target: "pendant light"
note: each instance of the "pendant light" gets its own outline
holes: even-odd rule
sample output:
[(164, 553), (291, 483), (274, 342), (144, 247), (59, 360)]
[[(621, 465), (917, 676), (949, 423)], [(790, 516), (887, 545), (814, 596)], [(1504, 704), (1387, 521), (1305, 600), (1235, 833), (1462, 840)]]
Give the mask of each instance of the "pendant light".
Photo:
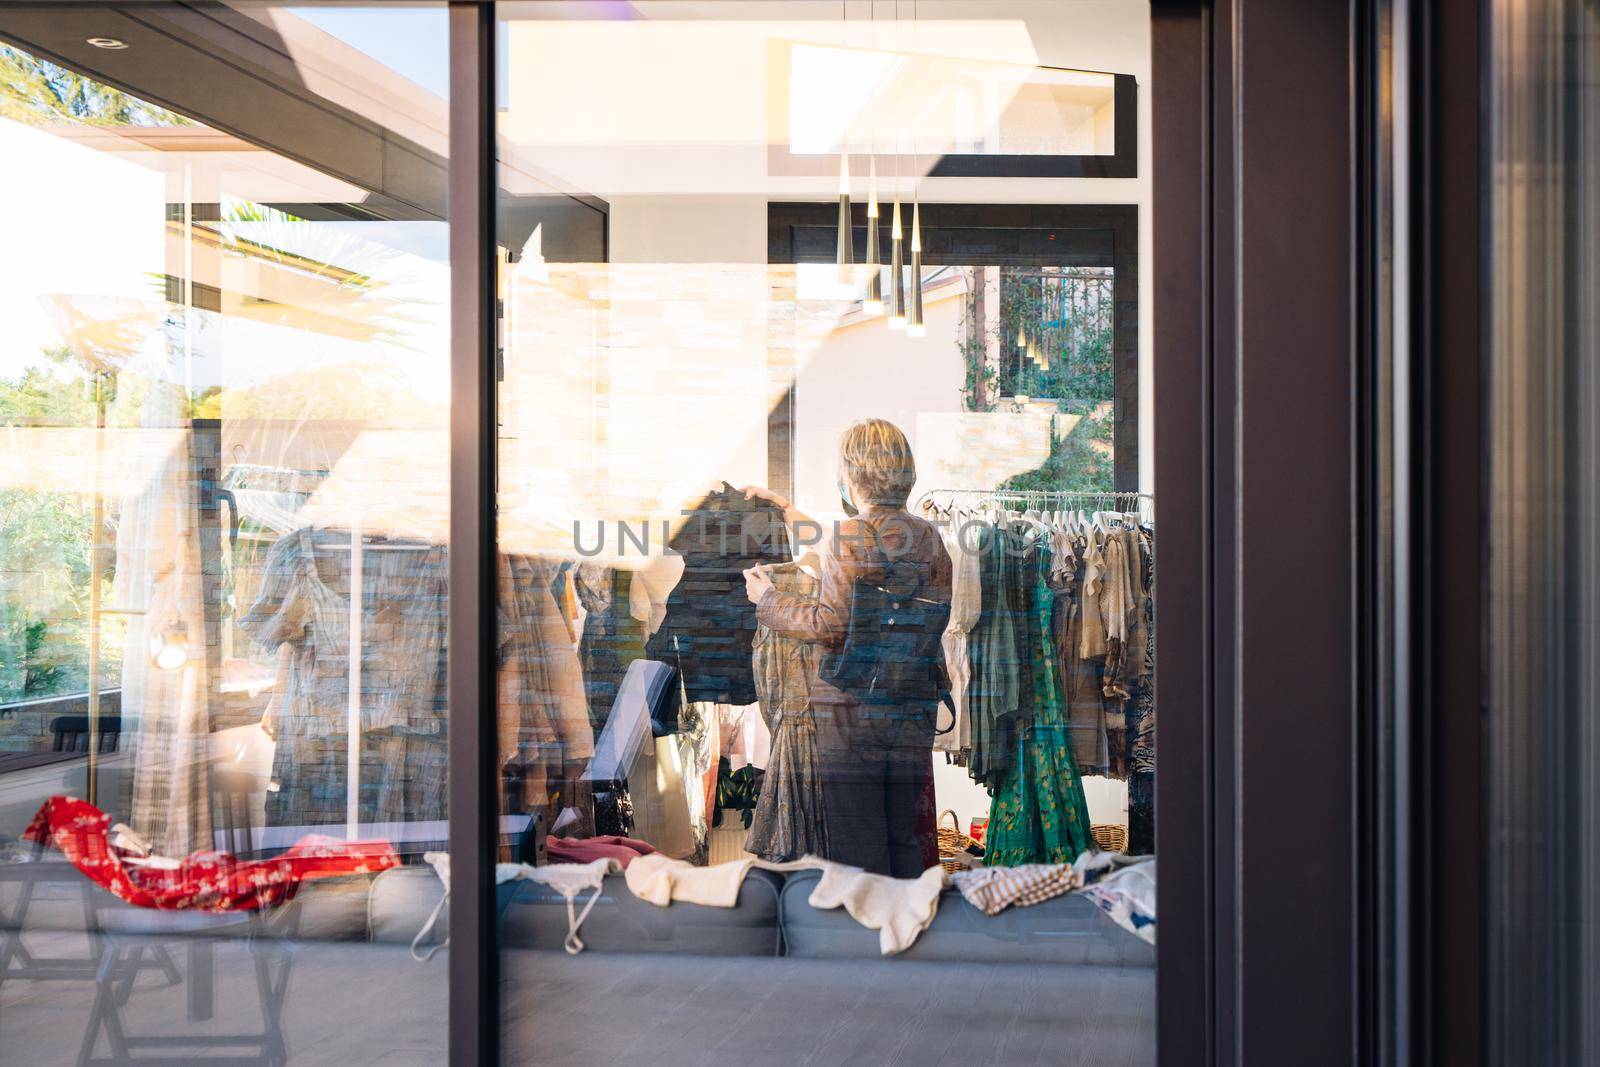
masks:
[[(913, 153), (913, 219), (912, 223), (910, 278), (911, 288), (907, 317), (907, 330), (910, 337), (923, 337), (926, 332), (923, 315), (922, 249), (920, 223), (920, 159), (917, 153), (916, 135), (914, 127), (911, 134)], [(914, 55), (917, 50), (917, 6), (914, 0), (912, 30)]]
[[(882, 267), (879, 239), (879, 204), (876, 179), (876, 89), (874, 88), (867, 102), (868, 116), (868, 139), (869, 161), (866, 248), (866, 290), (862, 303), (864, 315), (875, 316), (883, 314)], [(875, 0), (869, 8), (868, 46), (875, 49)]]
[(920, 197), (914, 196), (911, 248), (911, 290), (909, 304), (907, 311), (907, 327), (908, 335), (914, 337), (924, 336), (926, 331), (923, 319), (922, 254), (920, 234)]
[[(891, 238), (890, 281), (890, 292), (888, 325), (891, 330), (903, 330), (907, 327), (904, 278), (904, 259), (899, 180), (899, 136), (898, 119), (896, 117), (895, 140), (895, 173)], [(898, 0), (896, 0), (895, 9), (894, 36), (897, 52), (899, 27), (898, 14)]]
[(905, 300), (904, 268), (901, 211), (897, 187), (894, 199), (891, 235), (890, 288), (888, 327), (894, 330), (906, 330), (907, 324)]
[(853, 280), (854, 269), (852, 225), (849, 190), (848, 155), (847, 151), (841, 151), (838, 235), (836, 256), (839, 282), (847, 284)]
[(863, 303), (863, 311), (870, 316), (882, 315), (884, 309), (882, 282), (882, 265), (879, 256), (879, 211), (876, 187), (875, 154), (869, 162), (869, 182), (868, 187), (866, 264), (867, 274), (867, 288)]

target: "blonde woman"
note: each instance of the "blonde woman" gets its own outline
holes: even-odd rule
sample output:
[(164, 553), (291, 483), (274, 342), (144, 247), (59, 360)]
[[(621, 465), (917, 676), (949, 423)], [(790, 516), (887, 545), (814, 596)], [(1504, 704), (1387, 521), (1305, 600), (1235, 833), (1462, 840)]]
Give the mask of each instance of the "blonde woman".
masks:
[[(905, 510), (917, 469), (905, 434), (886, 420), (868, 419), (850, 426), (840, 438), (837, 472), (841, 501), (850, 519), (824, 532), (818, 547), (820, 579), (815, 597), (780, 591), (761, 567), (746, 571), (747, 595), (756, 606), (758, 623), (783, 636), (815, 643), (818, 651), (809, 709), (815, 726), (818, 787), (824, 792), (826, 858), (897, 878), (920, 876), (928, 860), (918, 836), (931, 835), (933, 812), (927, 800), (936, 709), (944, 677), (941, 642), (949, 612), (952, 564), (937, 528)], [(781, 507), (790, 526), (815, 529), (813, 522), (772, 491), (748, 486), (745, 493)], [(905, 618), (917, 619), (908, 631)]]

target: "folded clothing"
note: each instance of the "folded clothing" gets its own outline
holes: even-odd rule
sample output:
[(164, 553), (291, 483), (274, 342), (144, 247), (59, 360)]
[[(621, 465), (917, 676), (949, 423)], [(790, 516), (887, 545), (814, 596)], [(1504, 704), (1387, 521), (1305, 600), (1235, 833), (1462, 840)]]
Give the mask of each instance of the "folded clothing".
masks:
[(54, 845), (81, 873), (126, 903), (145, 908), (215, 912), (249, 911), (274, 906), (292, 898), (303, 882), (321, 878), (385, 871), (401, 862), (387, 841), (342, 842), (315, 834), (304, 838), (273, 859), (244, 861), (222, 851), (202, 850), (180, 860), (142, 854), (125, 835), (113, 844), (110, 817), (85, 801), (69, 796), (53, 796), (44, 803), (22, 836), (29, 841)]
[(639, 857), (656, 853), (654, 847), (644, 841), (618, 835), (606, 835), (588, 838), (547, 837), (547, 856), (552, 863), (586, 864), (601, 859), (615, 860), (623, 870)]
[(1116, 870), (1083, 890), (1082, 895), (1091, 900), (1116, 922), (1147, 943), (1154, 944), (1156, 933), (1156, 863), (1152, 860)]
[(990, 867), (959, 871), (951, 875), (951, 882), (968, 902), (991, 917), (1011, 906), (1030, 906), (1068, 892), (1081, 884), (1081, 876), (1071, 864), (1026, 864), (1012, 867)]

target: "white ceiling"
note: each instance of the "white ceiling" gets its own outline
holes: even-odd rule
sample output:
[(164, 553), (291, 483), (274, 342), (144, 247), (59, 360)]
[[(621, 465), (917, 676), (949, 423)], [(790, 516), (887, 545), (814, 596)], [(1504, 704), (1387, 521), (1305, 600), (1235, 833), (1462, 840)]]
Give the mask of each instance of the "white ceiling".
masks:
[[(499, 6), (511, 21), (501, 34), (506, 95), (500, 128), (509, 152), (560, 178), (562, 186), (609, 199), (632, 196), (754, 196), (776, 199), (822, 199), (836, 195), (838, 176), (795, 176), (769, 159), (769, 145), (788, 142), (788, 119), (806, 110), (823, 111), (821, 127), (849, 125), (853, 153), (890, 142), (895, 131), (909, 156), (914, 133), (919, 160), (898, 161), (902, 184), (927, 168), (951, 139), (934, 114), (956, 85), (980, 85), (981, 115), (962, 119), (963, 128), (993, 120), (1041, 65), (1148, 76), (1148, 6), (1140, 0), (984, 0), (901, 0), (897, 24), (892, 0), (877, 0), (875, 21), (863, 0), (648, 0), (602, 3), (537, 0)], [(898, 70), (882, 84), (870, 70), (792, 103), (781, 65), (797, 43), (840, 56), (886, 57)], [(1013, 178), (999, 197), (992, 180), (936, 179), (929, 198), (1031, 199), (1041, 187)], [(1120, 198), (1102, 181), (1096, 198)], [(897, 168), (884, 158), (880, 176)], [(1049, 198), (1064, 199), (1057, 184)]]

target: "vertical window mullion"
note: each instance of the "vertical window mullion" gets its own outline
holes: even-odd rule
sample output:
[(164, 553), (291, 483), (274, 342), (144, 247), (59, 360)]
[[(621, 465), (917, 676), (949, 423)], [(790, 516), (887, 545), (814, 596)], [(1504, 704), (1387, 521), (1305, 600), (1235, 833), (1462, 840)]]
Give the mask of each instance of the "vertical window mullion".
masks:
[(494, 4), (472, 0), (450, 2), (449, 192), (451, 307), (449, 739), (449, 839), (452, 873), (449, 964), (449, 1044), (451, 1065), (479, 1067), (498, 1062), (499, 1020), (493, 870), (497, 834), (494, 764), (495, 532), (494, 502), (496, 297), (494, 267)]

